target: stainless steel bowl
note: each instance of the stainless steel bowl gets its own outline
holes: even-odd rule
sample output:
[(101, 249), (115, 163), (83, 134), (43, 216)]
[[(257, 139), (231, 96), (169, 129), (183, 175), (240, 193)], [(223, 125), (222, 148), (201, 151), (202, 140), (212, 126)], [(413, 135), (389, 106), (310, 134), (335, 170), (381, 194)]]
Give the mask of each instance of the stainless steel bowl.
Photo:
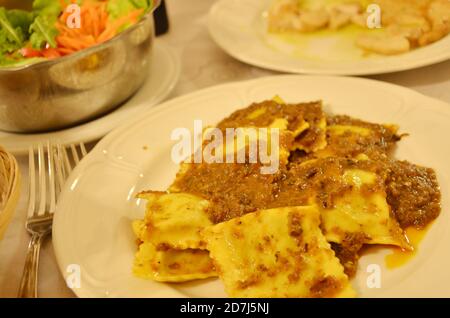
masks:
[[(152, 56), (154, 37), (153, 11), (144, 16), (140, 22), (106, 42), (64, 57), (15, 68), (0, 69), (0, 129), (5, 131), (25, 133), (40, 132), (61, 129), (91, 120), (113, 110), (135, 93), (147, 78)], [(161, 2), (156, 0), (154, 10)]]

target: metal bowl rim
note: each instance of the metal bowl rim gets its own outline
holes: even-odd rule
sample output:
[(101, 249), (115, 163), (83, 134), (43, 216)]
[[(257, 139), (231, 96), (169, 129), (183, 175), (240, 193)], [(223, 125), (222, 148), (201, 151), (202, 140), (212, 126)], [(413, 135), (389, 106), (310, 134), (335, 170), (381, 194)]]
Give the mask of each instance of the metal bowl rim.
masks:
[(25, 70), (29, 70), (38, 67), (43, 67), (47, 66), (50, 67), (56, 64), (65, 62), (71, 59), (75, 60), (79, 58), (81, 59), (89, 55), (107, 48), (112, 46), (116, 43), (142, 25), (149, 19), (153, 17), (153, 13), (159, 6), (162, 0), (153, 0), (153, 5), (152, 9), (145, 13), (143, 17), (137, 23), (125, 30), (121, 32), (112, 38), (102, 43), (97, 44), (87, 48), (65, 56), (54, 59), (48, 59), (41, 61), (29, 64), (14, 67), (6, 67), (0, 68), (0, 75), (6, 73), (11, 73), (20, 71)]

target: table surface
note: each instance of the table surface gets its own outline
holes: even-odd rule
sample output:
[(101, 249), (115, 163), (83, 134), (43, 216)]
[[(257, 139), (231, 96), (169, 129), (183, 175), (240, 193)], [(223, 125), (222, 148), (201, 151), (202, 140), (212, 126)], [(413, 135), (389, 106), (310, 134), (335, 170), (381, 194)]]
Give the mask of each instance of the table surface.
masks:
[[(178, 53), (182, 63), (182, 73), (179, 81), (171, 97), (182, 95), (202, 88), (222, 83), (255, 78), (277, 74), (277, 73), (252, 67), (235, 60), (222, 51), (209, 37), (206, 26), (206, 19), (209, 8), (215, 2), (212, 0), (167, 0), (171, 28), (169, 33), (156, 39), (169, 45)], [(23, 173), (23, 192), (16, 213), (0, 245), (0, 297), (15, 297), (17, 293), (25, 258), (29, 237), (25, 230), (24, 226), (26, 215), (27, 158), (19, 157), (20, 168)], [(450, 103), (450, 60), (436, 65), (408, 71), (383, 75), (369, 76), (372, 78), (408, 87), (424, 94)], [(74, 297), (73, 293), (66, 287), (65, 282), (58, 269), (54, 254), (51, 240), (47, 240), (42, 249), (39, 276), (39, 297)], [(95, 142), (88, 146), (93, 147)]]

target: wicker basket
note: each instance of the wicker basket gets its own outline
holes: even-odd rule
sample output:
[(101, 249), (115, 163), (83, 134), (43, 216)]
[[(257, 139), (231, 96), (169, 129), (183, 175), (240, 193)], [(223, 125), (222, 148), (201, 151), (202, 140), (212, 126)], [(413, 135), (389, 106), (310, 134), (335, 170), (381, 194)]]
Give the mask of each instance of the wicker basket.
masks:
[(2, 239), (7, 227), (10, 222), (16, 207), (19, 198), (20, 186), (20, 173), (16, 159), (10, 154), (0, 147), (0, 240)]

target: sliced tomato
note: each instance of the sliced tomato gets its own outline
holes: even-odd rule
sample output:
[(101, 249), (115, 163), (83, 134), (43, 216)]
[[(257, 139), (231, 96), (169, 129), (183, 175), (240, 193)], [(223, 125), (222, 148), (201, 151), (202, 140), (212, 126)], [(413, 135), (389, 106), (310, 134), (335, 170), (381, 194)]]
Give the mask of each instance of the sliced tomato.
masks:
[(42, 56), (41, 51), (33, 49), (34, 48), (29, 47), (25, 47), (21, 49), (20, 50), (20, 54), (25, 57), (30, 58), (36, 57), (40, 57)]

